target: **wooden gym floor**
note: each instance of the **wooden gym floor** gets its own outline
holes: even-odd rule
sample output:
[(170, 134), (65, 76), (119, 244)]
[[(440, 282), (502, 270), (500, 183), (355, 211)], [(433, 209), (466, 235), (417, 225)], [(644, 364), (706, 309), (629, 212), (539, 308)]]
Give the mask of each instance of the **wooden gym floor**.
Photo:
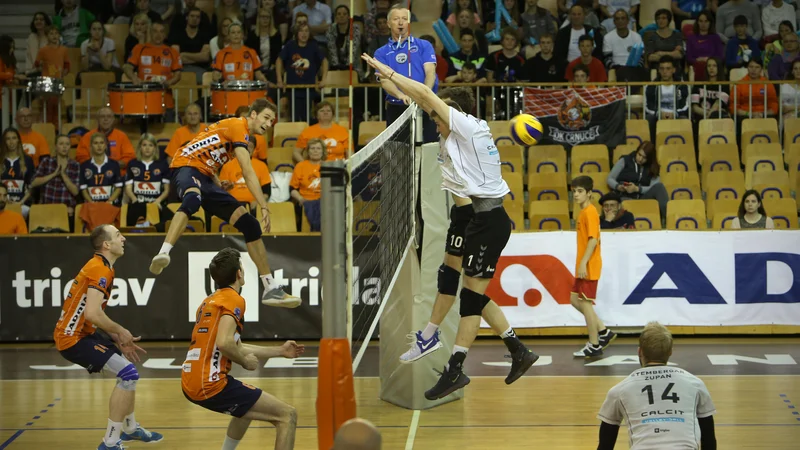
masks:
[[(503, 357), (505, 350), (496, 339), (479, 341), (469, 354), (466, 371), (472, 378), (464, 399), (422, 412), (405, 410), (378, 399), (377, 348), (370, 348), (355, 379), (359, 416), (367, 418), (380, 428), (386, 449), (592, 449), (596, 447), (598, 426), (596, 415), (608, 389), (637, 367), (635, 339), (619, 338), (599, 360), (572, 359), (571, 352), (579, 348), (583, 340), (526, 340), (542, 357), (528, 375), (509, 387), (502, 380), (508, 369)], [(672, 362), (703, 378), (718, 409), (715, 418), (719, 449), (796, 449), (800, 440), (800, 338), (678, 338)], [(96, 449), (106, 426), (108, 394), (115, 381), (70, 367), (51, 346), (41, 345), (0, 345), (0, 449)], [(153, 448), (177, 450), (220, 449), (228, 420), (225, 416), (209, 412), (187, 402), (180, 391), (180, 365), (187, 349), (184, 343), (144, 343), (148, 353), (140, 366), (142, 378), (137, 387), (136, 417), (144, 427), (162, 432), (166, 439)], [(292, 362), (277, 360), (252, 373), (237, 367), (232, 373), (296, 406), (300, 416), (295, 449), (316, 449), (315, 406), (316, 389), (315, 348), (310, 347), (306, 358)], [(238, 449), (247, 450), (272, 448), (274, 433), (270, 425), (254, 424)], [(627, 432), (622, 428), (616, 449), (628, 449)], [(131, 444), (130, 448), (145, 448), (143, 444)]]

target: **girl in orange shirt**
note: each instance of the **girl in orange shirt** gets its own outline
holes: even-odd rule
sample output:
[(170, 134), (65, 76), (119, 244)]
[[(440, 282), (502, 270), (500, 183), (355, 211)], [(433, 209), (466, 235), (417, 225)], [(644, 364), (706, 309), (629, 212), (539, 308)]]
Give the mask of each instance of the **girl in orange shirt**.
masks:
[(291, 197), (305, 212), (311, 227), (311, 231), (320, 231), (320, 223), (319, 200), (321, 196), (321, 188), (320, 167), (321, 161), (325, 160), (327, 151), (325, 143), (320, 139), (311, 139), (303, 153), (305, 159), (296, 165), (290, 183), (291, 193)]
[[(774, 85), (770, 84), (747, 84), (746, 81), (757, 80), (767, 80), (762, 74), (762, 65), (760, 60), (756, 58), (752, 58), (747, 65), (748, 75), (741, 79), (741, 84), (734, 85), (732, 96), (735, 99), (730, 102), (731, 113), (740, 116), (747, 116), (753, 118), (760, 118), (773, 117), (777, 115), (779, 107), (778, 100)], [(752, 93), (752, 112), (750, 106), (751, 91)]]
[[(23, 81), (26, 77), (22, 74), (17, 75), (16, 70), (17, 61), (15, 55), (15, 41), (11, 36), (3, 35), (0, 38), (0, 100), (5, 93), (1, 91), (5, 86), (13, 84), (16, 81)], [(0, 102), (0, 112), (2, 109), (2, 102)]]

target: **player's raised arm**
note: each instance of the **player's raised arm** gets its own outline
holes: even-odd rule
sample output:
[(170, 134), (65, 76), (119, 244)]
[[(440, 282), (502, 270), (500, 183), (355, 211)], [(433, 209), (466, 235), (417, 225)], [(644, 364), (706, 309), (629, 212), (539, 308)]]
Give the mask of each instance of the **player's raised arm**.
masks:
[(365, 61), (378, 72), (380, 76), (392, 82), (423, 109), (430, 114), (434, 112), (441, 118), (444, 123), (450, 124), (450, 107), (429, 88), (424, 84), (408, 78), (396, 72), (388, 66), (365, 53), (361, 57)]
[(236, 327), (236, 321), (231, 315), (227, 314), (220, 318), (218, 331), (216, 341), (216, 345), (225, 357), (238, 364), (248, 370), (255, 370), (258, 366), (258, 359), (254, 354), (247, 352), (243, 346), (235, 339)]

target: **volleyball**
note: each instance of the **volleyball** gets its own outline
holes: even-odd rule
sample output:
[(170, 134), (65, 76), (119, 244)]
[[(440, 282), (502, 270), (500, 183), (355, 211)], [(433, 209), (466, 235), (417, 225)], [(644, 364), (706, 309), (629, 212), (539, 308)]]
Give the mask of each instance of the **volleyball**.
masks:
[(541, 139), (543, 135), (543, 126), (539, 120), (532, 115), (526, 114), (520, 114), (511, 119), (511, 136), (518, 145), (529, 146), (536, 145)]

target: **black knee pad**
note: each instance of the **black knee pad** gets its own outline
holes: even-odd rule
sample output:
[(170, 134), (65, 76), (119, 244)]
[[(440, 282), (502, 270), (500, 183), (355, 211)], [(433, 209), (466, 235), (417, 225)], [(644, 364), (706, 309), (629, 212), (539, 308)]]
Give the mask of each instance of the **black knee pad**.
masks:
[(461, 317), (480, 316), (484, 308), (490, 301), (489, 297), (486, 296), (463, 287), (460, 294), (460, 313)]
[(249, 243), (260, 239), (262, 235), (261, 226), (258, 220), (253, 216), (249, 214), (243, 214), (234, 225), (243, 235), (246, 243)]
[(201, 196), (198, 192), (192, 191), (188, 191), (183, 197), (181, 205), (178, 209), (178, 211), (183, 212), (188, 216), (191, 217), (198, 212), (201, 206), (202, 202)]
[(438, 293), (446, 295), (455, 296), (458, 291), (458, 286), (461, 274), (460, 271), (454, 269), (446, 264), (442, 264), (439, 269), (438, 274)]

